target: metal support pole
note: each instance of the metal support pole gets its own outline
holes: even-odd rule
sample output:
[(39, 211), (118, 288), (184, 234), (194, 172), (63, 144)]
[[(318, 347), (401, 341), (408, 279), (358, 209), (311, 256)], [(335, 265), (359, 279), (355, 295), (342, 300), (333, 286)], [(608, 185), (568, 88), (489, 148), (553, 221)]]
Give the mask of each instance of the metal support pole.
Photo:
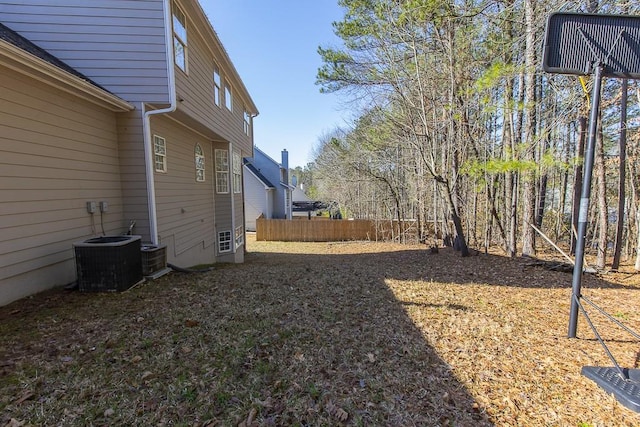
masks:
[(583, 271), (585, 245), (592, 174), (594, 161), (597, 131), (597, 124), (599, 109), (602, 77), (604, 66), (598, 62), (594, 67), (594, 84), (592, 92), (588, 142), (585, 155), (584, 170), (584, 176), (582, 186), (579, 212), (576, 247), (575, 254), (575, 263), (573, 272), (570, 317), (569, 321), (568, 338), (576, 338), (577, 325), (579, 311), (578, 300), (581, 295), (581, 283)]

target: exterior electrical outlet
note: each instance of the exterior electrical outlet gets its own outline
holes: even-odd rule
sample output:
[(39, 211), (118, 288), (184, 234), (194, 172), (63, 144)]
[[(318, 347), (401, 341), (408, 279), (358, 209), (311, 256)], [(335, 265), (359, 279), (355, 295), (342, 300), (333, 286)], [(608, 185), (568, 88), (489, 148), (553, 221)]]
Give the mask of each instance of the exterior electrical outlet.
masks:
[(100, 206), (100, 210), (103, 214), (104, 213), (108, 211), (108, 203), (105, 201), (101, 201), (99, 205)]
[(97, 208), (96, 202), (92, 201), (88, 201), (86, 204), (87, 211), (89, 214), (93, 214), (96, 212)]

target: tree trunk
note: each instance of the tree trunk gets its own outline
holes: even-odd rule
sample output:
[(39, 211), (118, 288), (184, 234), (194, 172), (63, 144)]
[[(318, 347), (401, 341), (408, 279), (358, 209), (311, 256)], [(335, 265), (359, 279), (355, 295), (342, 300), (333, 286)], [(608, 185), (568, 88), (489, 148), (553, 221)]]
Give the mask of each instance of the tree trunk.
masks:
[(453, 194), (448, 181), (444, 180), (438, 180), (445, 188), (445, 194), (450, 214), (455, 230), (456, 234), (454, 247), (460, 251), (462, 257), (468, 257), (470, 254), (466, 241), (462, 225), (462, 222), (453, 199)]
[(546, 203), (546, 197), (548, 181), (548, 174), (545, 173), (540, 179), (540, 184), (538, 193), (539, 193), (538, 201), (538, 205), (536, 219), (536, 226), (541, 229), (544, 216), (544, 212)]
[[(526, 147), (523, 158), (527, 162), (532, 162), (534, 158), (534, 149), (536, 142), (536, 111), (535, 107), (536, 89), (535, 68), (536, 68), (535, 15), (534, 0), (525, 0), (524, 4), (526, 37), (525, 50), (525, 140)], [(522, 236), (522, 254), (528, 256), (535, 256), (535, 234), (531, 225), (535, 223), (535, 171), (530, 170), (524, 172), (522, 213), (523, 217)]]
[[(558, 218), (556, 228), (556, 233), (555, 237), (556, 241), (560, 240), (560, 236), (564, 225), (565, 209), (568, 185), (568, 170), (566, 169), (562, 172), (560, 199), (558, 213)], [(570, 147), (571, 143), (571, 126), (572, 125), (568, 124), (567, 129), (567, 140), (566, 138), (563, 154), (563, 162), (567, 162), (569, 158)]]
[(606, 254), (608, 242), (607, 236), (608, 226), (608, 209), (606, 197), (606, 174), (604, 160), (604, 144), (602, 131), (601, 118), (599, 121), (595, 158), (595, 166), (598, 182), (598, 192), (597, 197), (598, 203), (599, 231), (597, 247), (597, 257), (596, 266), (600, 269), (604, 269), (606, 262)]
[[(640, 271), (640, 215), (637, 215), (636, 220), (637, 239), (636, 244), (636, 259), (635, 263), (634, 268), (636, 271)], [(636, 207), (636, 211), (640, 211), (640, 206)]]
[(572, 219), (571, 242), (570, 250), (571, 254), (575, 254), (576, 244), (576, 236), (578, 225), (581, 192), (583, 179), (583, 164), (585, 152), (585, 148), (587, 127), (587, 118), (583, 116), (578, 117), (579, 125), (579, 134), (577, 151), (576, 156), (576, 165), (574, 169), (573, 201), (572, 206)]
[(619, 177), (618, 196), (617, 219), (617, 223), (614, 254), (612, 264), (612, 269), (616, 271), (619, 267), (622, 246), (623, 244), (623, 234), (625, 219), (625, 209), (626, 191), (625, 187), (626, 173), (626, 162), (627, 110), (627, 103), (628, 83), (627, 79), (623, 79), (621, 91), (621, 116), (620, 127), (619, 150)]
[[(504, 235), (505, 250), (510, 257), (516, 257), (516, 222), (517, 214), (513, 207), (517, 207), (517, 182), (516, 173), (512, 171), (507, 171), (504, 176), (504, 216), (506, 224), (509, 228), (509, 236)], [(506, 160), (512, 160), (515, 152), (514, 150), (515, 146), (513, 128), (513, 115), (509, 106), (514, 86), (514, 79), (507, 78), (505, 86), (505, 105), (503, 118), (504, 124), (504, 129), (502, 137), (503, 151), (503, 155)]]

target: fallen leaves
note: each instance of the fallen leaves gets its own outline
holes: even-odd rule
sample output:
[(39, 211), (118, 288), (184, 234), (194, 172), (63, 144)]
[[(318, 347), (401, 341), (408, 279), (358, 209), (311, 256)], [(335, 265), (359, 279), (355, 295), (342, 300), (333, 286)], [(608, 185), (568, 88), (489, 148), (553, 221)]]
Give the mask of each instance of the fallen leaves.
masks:
[(255, 427), (259, 425), (260, 424), (256, 421), (256, 417), (258, 412), (256, 408), (251, 408), (251, 409), (245, 420), (241, 421), (238, 425), (238, 427)]
[(342, 408), (336, 405), (332, 402), (328, 402), (325, 406), (326, 412), (334, 419), (341, 422), (345, 422), (349, 418), (349, 414)]
[[(608, 362), (582, 321), (577, 341), (565, 338), (571, 278), (536, 267), (523, 268), (522, 262), (493, 255), (463, 259), (447, 248), (430, 255), (427, 248), (368, 242), (298, 244), (250, 241), (245, 264), (221, 266), (213, 272), (196, 275), (170, 275), (122, 294), (51, 293), (45, 299), (37, 296), (0, 310), (0, 360), (9, 361), (0, 363), (0, 426), (121, 424), (126, 425), (169, 425), (179, 422), (193, 426), (328, 425), (605, 425), (640, 425), (640, 419), (580, 375), (581, 366)], [(632, 326), (640, 324), (638, 287), (630, 279), (611, 281), (587, 277), (584, 283), (593, 299)], [(638, 346), (610, 327), (601, 327), (623, 365), (633, 367)]]
[(25, 391), (21, 396), (14, 401), (15, 406), (16, 405), (19, 405), (26, 401), (34, 398), (35, 394), (34, 392), (30, 391)]
[(200, 322), (196, 320), (191, 319), (187, 319), (186, 321), (185, 319), (185, 326), (189, 328), (191, 328), (196, 327), (200, 325)]

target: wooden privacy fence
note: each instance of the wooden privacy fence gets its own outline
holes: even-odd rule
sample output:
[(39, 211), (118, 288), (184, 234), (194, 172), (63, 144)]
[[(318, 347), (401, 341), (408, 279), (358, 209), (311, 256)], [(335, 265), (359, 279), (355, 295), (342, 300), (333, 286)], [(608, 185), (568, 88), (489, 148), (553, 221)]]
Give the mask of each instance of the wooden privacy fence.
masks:
[(296, 241), (313, 242), (359, 240), (390, 240), (401, 233), (408, 233), (413, 226), (408, 222), (403, 222), (400, 229), (397, 221), (353, 220), (334, 220), (326, 219), (318, 220), (296, 219), (292, 220), (278, 219), (265, 219), (261, 217), (256, 220), (256, 240), (261, 241)]

